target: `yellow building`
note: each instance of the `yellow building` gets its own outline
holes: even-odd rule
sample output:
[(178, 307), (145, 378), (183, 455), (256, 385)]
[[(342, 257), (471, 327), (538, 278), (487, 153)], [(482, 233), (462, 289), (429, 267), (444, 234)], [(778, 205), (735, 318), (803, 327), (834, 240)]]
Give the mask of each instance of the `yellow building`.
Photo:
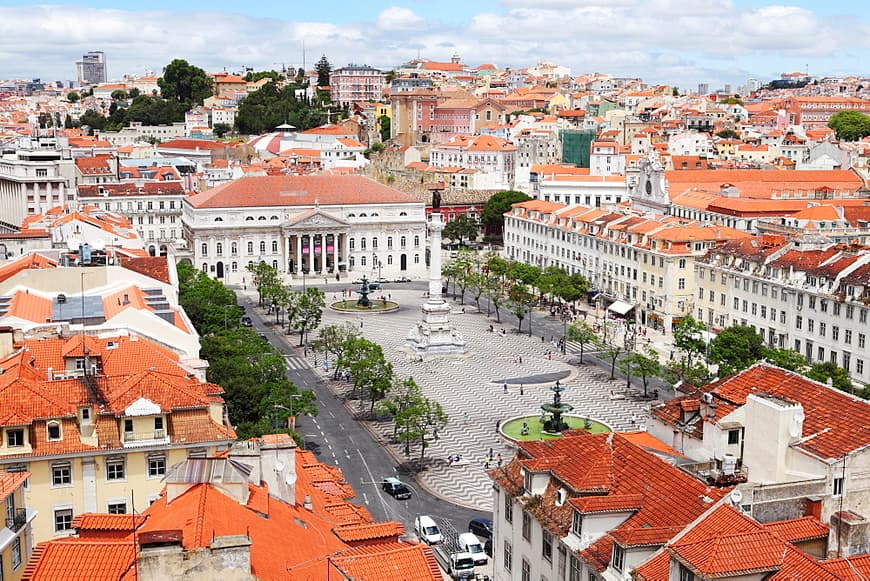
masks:
[(21, 341), (13, 346), (12, 333), (0, 331), (0, 469), (5, 472), (30, 472), (26, 493), (27, 504), (40, 514), (32, 523), (35, 543), (70, 534), (73, 517), (83, 512), (140, 513), (159, 495), (166, 468), (189, 457), (205, 457), (228, 447), (236, 435), (226, 421), (221, 387), (198, 380), (193, 371), (182, 366), (177, 355), (165, 347), (135, 335), (97, 338), (89, 335), (61, 336), (53, 335)]
[(19, 581), (33, 549), (33, 542), (31, 528), (31, 523), (36, 515), (36, 511), (26, 506), (24, 488), (30, 475), (26, 472), (17, 474), (5, 473), (0, 473), (0, 501), (5, 505), (5, 519), (0, 522), (0, 580), (7, 581)]

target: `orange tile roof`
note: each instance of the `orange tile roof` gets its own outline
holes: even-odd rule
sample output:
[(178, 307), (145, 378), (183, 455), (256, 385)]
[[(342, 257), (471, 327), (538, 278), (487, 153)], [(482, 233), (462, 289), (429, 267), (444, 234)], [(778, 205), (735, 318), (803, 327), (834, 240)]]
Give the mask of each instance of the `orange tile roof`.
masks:
[(0, 472), (0, 502), (4, 501), (30, 477), (30, 472), (25, 472), (14, 473), (10, 472)]
[(137, 554), (132, 540), (99, 541), (73, 538), (40, 543), (34, 548), (31, 558), (22, 576), (22, 581), (53, 581), (62, 579), (69, 581), (120, 581), (136, 579), (135, 570), (132, 566)]
[(778, 537), (783, 540), (794, 543), (815, 539), (827, 539), (830, 530), (829, 526), (812, 516), (803, 517), (780, 521), (765, 523), (764, 526), (770, 531)]
[(669, 192), (671, 197), (691, 188), (718, 192), (722, 185), (729, 184), (735, 186), (740, 192), (740, 197), (770, 198), (774, 191), (814, 191), (819, 188), (825, 186), (841, 191), (857, 192), (863, 188), (863, 182), (857, 174), (850, 170), (813, 170), (799, 171), (772, 169), (768, 170), (717, 169), (712, 170), (685, 170), (666, 171), (665, 176), (669, 185)]
[(51, 319), (52, 313), (52, 299), (48, 298), (22, 290), (15, 293), (9, 307), (6, 315), (30, 321), (41, 323), (45, 322)]
[(131, 532), (146, 521), (146, 517), (141, 515), (119, 514), (83, 513), (76, 516), (72, 522), (72, 528), (77, 530), (80, 533), (85, 530), (90, 531), (122, 531)]
[(6, 263), (0, 266), (0, 281), (4, 281), (22, 271), (31, 269), (54, 268), (58, 267), (58, 262), (48, 258), (38, 253), (33, 253)]
[(228, 145), (222, 142), (218, 142), (202, 139), (176, 139), (161, 143), (156, 147), (162, 150), (174, 149), (191, 150), (210, 150), (225, 149)]
[(412, 545), (405, 543), (360, 546), (348, 549), (331, 558), (332, 563), (348, 578), (363, 581), (439, 581), (443, 579), (441, 571), (435, 559), (431, 548)]
[(397, 203), (419, 203), (416, 198), (362, 176), (349, 175), (347, 176), (271, 176), (243, 177), (200, 194), (189, 197), (185, 201), (195, 208), (253, 207), (272, 206), (313, 206), (317, 200), (321, 206), (348, 204)]

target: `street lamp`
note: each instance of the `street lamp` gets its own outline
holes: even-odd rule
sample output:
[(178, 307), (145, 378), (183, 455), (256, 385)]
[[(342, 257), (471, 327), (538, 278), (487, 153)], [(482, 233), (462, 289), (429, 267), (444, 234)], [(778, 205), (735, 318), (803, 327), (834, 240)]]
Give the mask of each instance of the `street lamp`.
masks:
[(301, 394), (292, 394), (288, 396), (290, 399), (290, 407), (288, 408), (280, 404), (274, 404), (273, 408), (277, 409), (281, 409), (285, 410), (289, 412), (288, 422), (288, 426), (291, 430), (296, 431), (295, 419), (295, 415), (293, 411), (293, 400), (301, 398)]
[(567, 347), (567, 325), (571, 317), (567, 309), (563, 309), (560, 317), (563, 323), (562, 349), (561, 350), (562, 354), (565, 355)]
[(373, 272), (376, 267), (378, 271), (378, 277), (377, 281), (380, 282), (381, 280), (381, 274), (382, 262), (378, 258), (377, 253), (373, 252), (372, 257), (373, 264), (372, 265)]

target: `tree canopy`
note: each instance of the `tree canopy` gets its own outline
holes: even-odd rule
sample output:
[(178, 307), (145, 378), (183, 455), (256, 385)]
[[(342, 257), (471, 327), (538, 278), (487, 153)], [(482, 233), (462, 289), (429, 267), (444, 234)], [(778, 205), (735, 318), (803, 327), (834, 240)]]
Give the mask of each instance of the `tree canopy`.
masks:
[(833, 387), (842, 391), (848, 392), (852, 392), (853, 386), (848, 372), (831, 361), (813, 365), (810, 370), (806, 372), (806, 376), (822, 383), (827, 383), (829, 379)]
[(273, 130), (277, 126), (288, 123), (301, 131), (322, 125), (327, 120), (324, 112), (304, 98), (297, 98), (298, 85), (291, 83), (279, 88), (276, 82), (268, 82), (258, 90), (248, 95), (240, 102), (238, 112), (235, 119), (236, 129), (241, 134), (257, 134)]
[(324, 54), (318, 61), (315, 66), (318, 77), (317, 78), (317, 85), (320, 87), (325, 87), (330, 85), (330, 75), (332, 70), (332, 66)]
[(456, 216), (447, 223), (444, 228), (443, 235), (445, 238), (449, 238), (453, 241), (458, 241), (461, 246), (464, 240), (472, 240), (476, 238), (479, 232), (479, 223), (473, 218), (463, 213)]
[(162, 77), (157, 80), (163, 98), (181, 105), (185, 112), (196, 106), (201, 105), (204, 99), (212, 95), (212, 81), (204, 70), (189, 63), (183, 59), (175, 59), (164, 67)]
[(750, 326), (732, 326), (724, 329), (710, 342), (709, 351), (710, 359), (719, 365), (719, 376), (723, 377), (743, 370), (762, 359), (766, 351), (763, 338)]
[(504, 222), (504, 213), (510, 210), (512, 204), (527, 201), (533, 199), (523, 192), (512, 190), (495, 193), (485, 204), (482, 211), (480, 220), (489, 234), (501, 234)]
[(835, 131), (838, 139), (849, 141), (856, 141), (870, 135), (870, 116), (864, 114), (853, 110), (842, 110), (832, 115), (827, 126)]

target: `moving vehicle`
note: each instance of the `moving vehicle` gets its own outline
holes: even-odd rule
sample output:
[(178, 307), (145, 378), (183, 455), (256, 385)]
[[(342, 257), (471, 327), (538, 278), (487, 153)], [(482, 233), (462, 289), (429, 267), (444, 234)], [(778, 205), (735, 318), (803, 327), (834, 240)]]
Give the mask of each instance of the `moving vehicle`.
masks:
[(384, 477), (382, 481), (381, 488), (386, 492), (395, 498), (400, 500), (409, 499), (411, 496), (411, 491), (407, 486), (395, 477)]
[(439, 543), (432, 548), (436, 560), (444, 571), (453, 579), (472, 579), (475, 577), (474, 562), (472, 555), (457, 549), (457, 547), (449, 547)]
[(253, 327), (253, 322), (250, 316), (246, 315), (245, 315), (241, 317), (240, 322), (241, 326), (246, 327)]
[(416, 518), (414, 528), (417, 535), (420, 539), (430, 545), (438, 544), (442, 542), (442, 534), (434, 519), (427, 515), (421, 515)]
[(491, 538), (493, 529), (492, 520), (487, 518), (475, 518), (470, 521), (468, 527), (469, 532), (473, 533), (480, 538)]
[(471, 554), (475, 565), (487, 564), (486, 563), (488, 559), (483, 546), (475, 534), (471, 533), (463, 533), (459, 535), (458, 542), (461, 549), (465, 552)]
[(404, 283), (411, 282), (411, 280), (410, 278), (406, 276), (402, 276), (395, 280), (394, 282), (400, 283)]

